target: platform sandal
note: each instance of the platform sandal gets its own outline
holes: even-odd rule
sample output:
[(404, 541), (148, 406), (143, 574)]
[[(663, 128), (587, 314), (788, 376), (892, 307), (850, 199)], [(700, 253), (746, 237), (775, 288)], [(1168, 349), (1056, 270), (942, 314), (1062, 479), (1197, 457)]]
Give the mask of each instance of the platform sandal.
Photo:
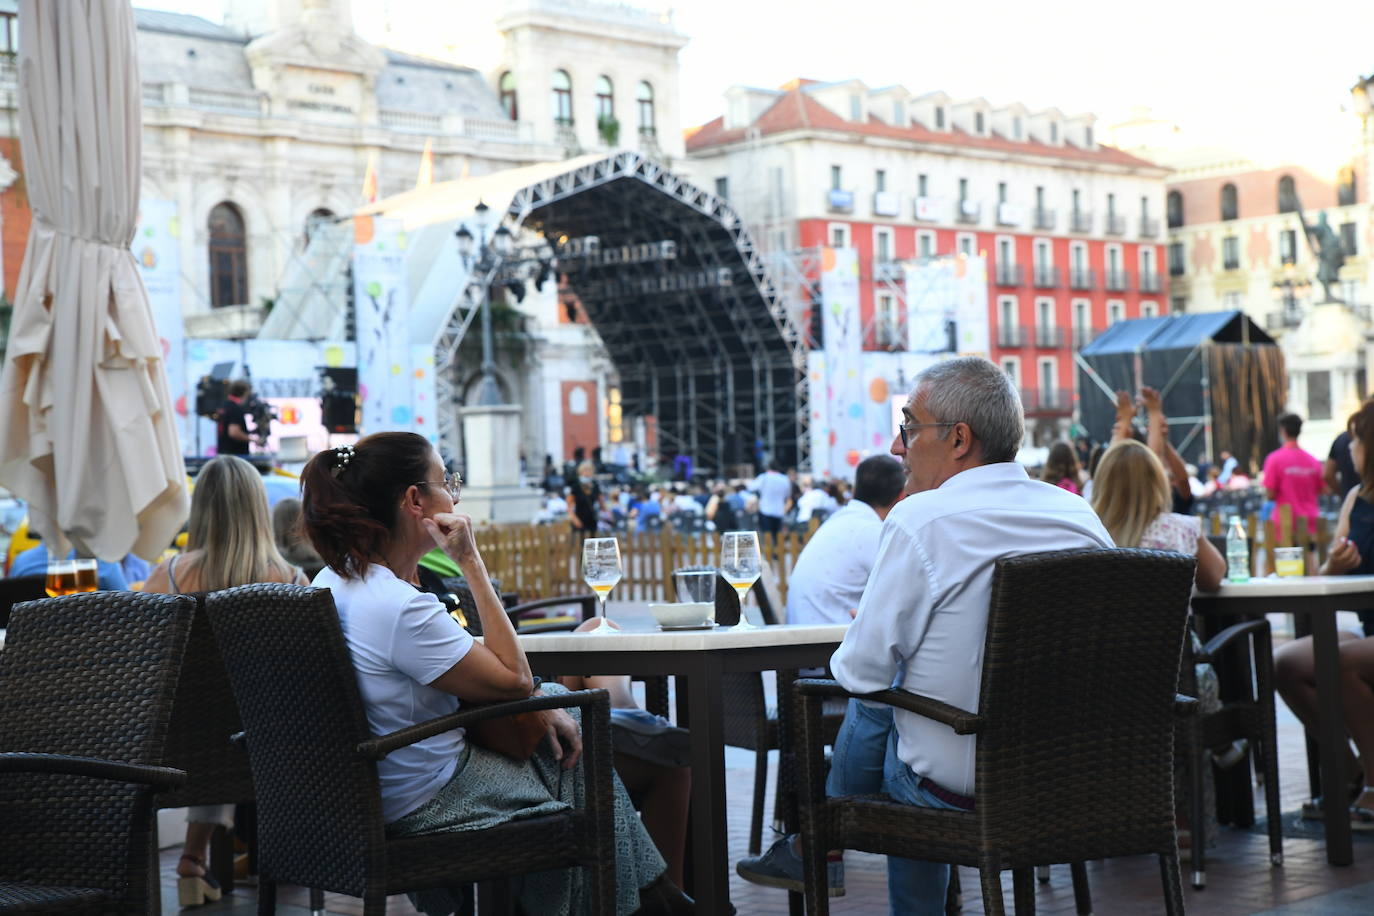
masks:
[(217, 880), (210, 872), (201, 858), (188, 854), (182, 854), (181, 859), (191, 862), (202, 870), (202, 874), (194, 876), (179, 876), (177, 883), (179, 904), (183, 907), (198, 906), (208, 902), (218, 901), (222, 896), (222, 890)]

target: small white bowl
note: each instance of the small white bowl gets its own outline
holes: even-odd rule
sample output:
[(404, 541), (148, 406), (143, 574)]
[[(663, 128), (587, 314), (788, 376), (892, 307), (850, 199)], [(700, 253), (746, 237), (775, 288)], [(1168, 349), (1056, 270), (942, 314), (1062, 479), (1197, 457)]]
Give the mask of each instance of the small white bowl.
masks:
[(682, 602), (680, 603), (650, 603), (649, 608), (658, 624), (663, 628), (707, 627), (713, 624), (715, 608), (714, 603), (702, 602)]

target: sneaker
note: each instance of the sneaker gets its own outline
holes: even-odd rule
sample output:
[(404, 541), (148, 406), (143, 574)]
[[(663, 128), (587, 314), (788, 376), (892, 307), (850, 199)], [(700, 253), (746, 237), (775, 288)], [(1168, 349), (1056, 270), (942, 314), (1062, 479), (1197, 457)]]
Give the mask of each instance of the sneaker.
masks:
[[(799, 893), (804, 893), (803, 868), (801, 858), (793, 849), (794, 835), (781, 837), (761, 855), (741, 859), (736, 866), (737, 875), (751, 882), (764, 886), (781, 888)], [(835, 897), (844, 895), (844, 875), (842, 853), (833, 852), (828, 856), (827, 865), (828, 896)]]

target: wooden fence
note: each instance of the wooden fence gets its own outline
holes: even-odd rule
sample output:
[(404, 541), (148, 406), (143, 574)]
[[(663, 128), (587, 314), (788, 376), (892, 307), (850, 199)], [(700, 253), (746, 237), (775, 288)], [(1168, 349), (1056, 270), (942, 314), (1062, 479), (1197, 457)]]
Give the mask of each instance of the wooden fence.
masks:
[[(588, 592), (581, 578), (581, 540), (562, 525), (484, 525), (476, 531), (477, 542), (491, 575), (500, 580), (503, 591), (515, 592), (524, 600)], [(681, 532), (666, 524), (660, 531), (618, 534), (624, 575), (611, 595), (612, 599), (650, 601), (675, 600), (671, 577), (674, 569), (695, 565), (719, 565), (719, 538), (716, 532)], [(1265, 575), (1272, 567), (1271, 548), (1304, 544), (1307, 525), (1305, 517), (1294, 518), (1286, 505), (1263, 523), (1256, 512), (1242, 517), (1252, 545), (1252, 575)], [(786, 601), (787, 583), (798, 556), (818, 524), (814, 522), (804, 531), (786, 530), (774, 540), (764, 535), (762, 547), (772, 566), (782, 601)], [(1308, 575), (1326, 558), (1333, 537), (1335, 521), (1319, 517), (1314, 537), (1315, 557), (1309, 555)], [(1225, 536), (1231, 514), (1218, 512), (1203, 517), (1203, 532)]]

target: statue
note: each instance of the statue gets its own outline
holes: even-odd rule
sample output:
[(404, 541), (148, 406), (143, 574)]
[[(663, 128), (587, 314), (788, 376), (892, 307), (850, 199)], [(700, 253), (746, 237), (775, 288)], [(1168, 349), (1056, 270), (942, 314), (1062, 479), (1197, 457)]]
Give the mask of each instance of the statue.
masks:
[(1338, 234), (1330, 227), (1325, 212), (1320, 213), (1315, 227), (1309, 226), (1300, 208), (1297, 211), (1309, 245), (1318, 262), (1316, 278), (1322, 285), (1324, 292), (1322, 303), (1341, 302), (1345, 301), (1332, 294), (1332, 284), (1338, 282), (1340, 270), (1345, 260), (1344, 250)]

